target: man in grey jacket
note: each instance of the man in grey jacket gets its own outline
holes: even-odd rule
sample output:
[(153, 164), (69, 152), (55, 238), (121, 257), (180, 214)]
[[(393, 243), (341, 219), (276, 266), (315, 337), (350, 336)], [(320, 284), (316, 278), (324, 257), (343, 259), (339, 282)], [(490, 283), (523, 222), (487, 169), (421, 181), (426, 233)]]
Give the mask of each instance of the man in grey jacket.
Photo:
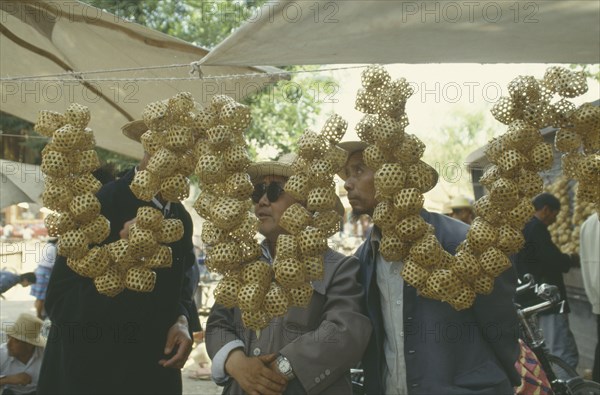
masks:
[[(225, 386), (224, 394), (248, 394), (348, 394), (352, 393), (349, 369), (359, 362), (367, 345), (371, 331), (371, 326), (361, 307), (363, 292), (357, 281), (358, 261), (353, 257), (346, 257), (328, 248), (324, 255), (324, 275), (322, 280), (312, 281), (313, 295), (307, 308), (293, 307), (282, 317), (273, 318), (258, 339), (254, 331), (246, 329), (242, 324), (241, 313), (238, 308), (229, 309), (217, 304), (213, 307), (208, 320), (206, 334), (207, 350), (212, 360), (212, 375), (216, 383)], [(255, 185), (254, 201), (256, 214), (260, 220), (259, 231), (265, 236), (262, 259), (271, 263), (275, 257), (277, 236), (285, 232), (279, 225), (279, 220), (286, 209), (297, 201), (284, 190), (285, 181), (292, 175), (291, 164), (282, 162), (263, 162), (250, 167), (249, 172)]]
[[(517, 276), (509, 269), (495, 280), (493, 293), (478, 296), (472, 307), (459, 312), (446, 303), (420, 296), (415, 288), (404, 282), (401, 275), (403, 262), (387, 262), (379, 252), (381, 236), (379, 227), (375, 226), (356, 254), (360, 262), (359, 278), (365, 289), (365, 304), (374, 329), (363, 359), (365, 378), (365, 393), (370, 394), (514, 394), (513, 386), (520, 385), (520, 377), (514, 366), (519, 354), (517, 317), (513, 302)], [(354, 215), (368, 214), (372, 216), (377, 202), (375, 198), (374, 171), (365, 165), (362, 154), (367, 145), (362, 142), (347, 142), (338, 144), (350, 154), (342, 175)], [(435, 236), (446, 251), (454, 254), (457, 246), (465, 239), (469, 225), (443, 215), (422, 210), (421, 215), (425, 221), (435, 227)]]

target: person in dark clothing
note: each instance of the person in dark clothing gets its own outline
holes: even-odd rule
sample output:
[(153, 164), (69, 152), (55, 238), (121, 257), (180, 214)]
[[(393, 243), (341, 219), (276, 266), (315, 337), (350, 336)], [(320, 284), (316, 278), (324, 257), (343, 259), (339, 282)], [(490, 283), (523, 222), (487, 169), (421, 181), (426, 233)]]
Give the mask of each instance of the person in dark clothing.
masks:
[[(539, 327), (542, 329), (546, 345), (551, 353), (561, 358), (575, 369), (578, 363), (578, 352), (574, 337), (569, 327), (568, 314), (569, 308), (563, 274), (569, 271), (571, 267), (577, 266), (578, 257), (562, 253), (552, 240), (547, 227), (556, 221), (557, 216), (561, 208), (559, 200), (549, 193), (542, 193), (534, 198), (532, 202), (535, 209), (535, 213), (531, 220), (526, 224), (523, 230), (525, 245), (516, 255), (515, 264), (518, 273), (521, 278), (528, 273), (532, 275), (538, 284), (545, 283), (557, 286), (561, 297), (565, 302), (563, 312), (559, 311), (559, 307), (539, 314)], [(532, 304), (531, 299), (520, 298), (516, 301), (525, 306)]]
[(157, 277), (152, 292), (136, 292), (126, 289), (112, 298), (101, 294), (96, 290), (93, 280), (76, 274), (67, 264), (63, 256), (58, 257), (49, 282), (46, 301), (46, 309), (52, 323), (38, 385), (38, 394), (110, 394), (114, 393), (139, 394), (182, 394), (181, 370), (189, 355), (192, 344), (192, 333), (201, 330), (196, 307), (193, 301), (194, 281), (190, 280), (195, 259), (192, 241), (192, 219), (181, 203), (163, 202), (158, 195), (150, 203), (137, 199), (129, 187), (136, 171), (144, 169), (149, 157), (147, 153), (138, 168), (130, 170), (124, 177), (103, 186), (97, 195), (102, 207), (101, 212), (110, 222), (110, 235), (103, 243), (109, 243), (127, 237), (129, 228), (140, 206), (151, 206), (160, 209), (166, 218), (177, 218), (183, 222), (184, 234), (181, 239), (168, 245), (172, 251), (172, 267), (155, 269)]

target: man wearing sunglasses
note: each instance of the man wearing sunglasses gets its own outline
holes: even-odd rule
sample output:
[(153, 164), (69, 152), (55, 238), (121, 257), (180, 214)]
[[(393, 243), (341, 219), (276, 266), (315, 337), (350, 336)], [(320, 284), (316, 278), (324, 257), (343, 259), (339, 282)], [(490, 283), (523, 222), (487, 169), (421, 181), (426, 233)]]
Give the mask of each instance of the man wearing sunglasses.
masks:
[[(220, 305), (215, 305), (208, 319), (206, 340), (208, 353), (213, 360), (212, 369), (213, 379), (220, 385), (225, 385), (224, 394), (303, 394), (307, 393), (348, 394), (352, 393), (349, 369), (357, 364), (365, 350), (371, 329), (368, 318), (361, 312), (362, 289), (356, 281), (358, 263), (355, 257), (346, 257), (330, 249), (324, 253), (324, 279), (311, 282), (314, 292), (307, 308), (291, 307), (283, 317), (273, 318), (257, 340), (254, 332), (243, 327), (239, 308), (228, 309)], [(287, 156), (276, 162), (263, 162), (252, 165), (249, 170), (255, 188), (252, 198), (255, 204), (255, 213), (260, 221), (259, 231), (265, 238), (262, 244), (263, 259), (271, 263), (276, 256), (275, 246), (279, 235), (287, 232), (278, 224), (284, 211), (297, 201), (285, 191), (285, 182), (293, 173), (291, 165), (292, 157)]]

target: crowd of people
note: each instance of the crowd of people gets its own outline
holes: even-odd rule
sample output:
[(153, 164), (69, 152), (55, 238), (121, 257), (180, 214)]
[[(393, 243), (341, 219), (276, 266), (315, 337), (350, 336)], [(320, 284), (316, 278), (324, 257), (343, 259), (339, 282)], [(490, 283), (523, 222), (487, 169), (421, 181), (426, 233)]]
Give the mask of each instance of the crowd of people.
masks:
[[(515, 366), (520, 352), (518, 322), (514, 300), (518, 278), (529, 272), (539, 281), (558, 286), (563, 300), (567, 297), (562, 274), (579, 265), (579, 257), (565, 255), (553, 244), (547, 229), (561, 209), (558, 199), (545, 192), (532, 200), (536, 211), (523, 230), (526, 245), (515, 257), (514, 267), (497, 276), (491, 295), (479, 295), (471, 307), (458, 311), (449, 304), (422, 296), (399, 276), (404, 262), (386, 260), (380, 252), (381, 228), (361, 222), (366, 238), (352, 257), (328, 249), (323, 254), (324, 278), (311, 282), (313, 293), (307, 308), (291, 307), (284, 316), (273, 318), (259, 335), (243, 326), (240, 309), (214, 304), (203, 335), (212, 364), (212, 380), (224, 387), (223, 394), (351, 394), (350, 369), (360, 364), (364, 372), (364, 391), (369, 394), (513, 394), (523, 379)], [(147, 152), (140, 164), (116, 180), (107, 180), (98, 193), (103, 215), (110, 220), (110, 234), (104, 244), (128, 237), (139, 207), (148, 206), (159, 209), (166, 218), (179, 218), (184, 226), (184, 237), (171, 244), (172, 267), (156, 270), (156, 284), (152, 292), (142, 293), (126, 290), (112, 298), (97, 293), (93, 280), (73, 272), (52, 241), (34, 273), (19, 274), (0, 272), (0, 294), (17, 284), (32, 287), (37, 317), (24, 312), (6, 331), (8, 341), (0, 347), (0, 382), (1, 394), (182, 393), (181, 371), (191, 352), (194, 334), (201, 330), (194, 294), (200, 277), (192, 240), (192, 220), (182, 204), (164, 201), (159, 194), (149, 203), (136, 198), (129, 187), (136, 173), (144, 169), (150, 157)], [(270, 264), (277, 258), (276, 239), (287, 232), (278, 223), (286, 208), (297, 202), (285, 189), (285, 183), (295, 170), (288, 159), (253, 165), (248, 169), (254, 188), (253, 203), (263, 237), (261, 259)], [(363, 155), (366, 143), (349, 142), (338, 145), (349, 154), (344, 168), (339, 170), (354, 217), (372, 217), (377, 204), (373, 170), (366, 165)], [(421, 210), (421, 217), (434, 228), (434, 234), (446, 252), (453, 254), (464, 239), (475, 214), (470, 200), (460, 196), (451, 202), (449, 215)], [(581, 263), (585, 288), (598, 319), (598, 332), (600, 336), (600, 304), (599, 221), (597, 215), (590, 217), (581, 228)], [(578, 351), (569, 325), (568, 310), (540, 315), (539, 322), (551, 352), (577, 368)], [(45, 318), (51, 321), (47, 344), (40, 332)], [(145, 130), (127, 130), (127, 136), (138, 141)], [(600, 380), (598, 347), (594, 367), (594, 380)], [(458, 330), (460, 335), (448, 339), (448, 331)]]

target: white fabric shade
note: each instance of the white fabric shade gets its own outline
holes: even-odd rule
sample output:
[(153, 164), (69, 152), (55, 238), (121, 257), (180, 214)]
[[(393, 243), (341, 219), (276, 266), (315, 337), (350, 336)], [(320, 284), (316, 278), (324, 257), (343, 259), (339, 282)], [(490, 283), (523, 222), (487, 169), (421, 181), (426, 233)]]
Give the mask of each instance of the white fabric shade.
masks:
[[(140, 118), (145, 104), (167, 98), (181, 91), (190, 91), (198, 102), (205, 103), (215, 94), (226, 94), (240, 99), (273, 82), (276, 77), (266, 75), (265, 71), (278, 70), (271, 68), (236, 67), (202, 67), (203, 79), (144, 81), (138, 79), (151, 78), (190, 78), (190, 63), (202, 58), (208, 51), (183, 41), (141, 26), (77, 1), (0, 1), (0, 40), (1, 110), (34, 123), (40, 110), (64, 111), (72, 101), (90, 107), (92, 118), (90, 126), (95, 131), (97, 146), (133, 157), (140, 157), (142, 153), (140, 145), (124, 137), (120, 129), (125, 123)], [(141, 67), (182, 64), (187, 66), (135, 71)], [(111, 69), (133, 69), (120, 72), (76, 73)], [(209, 79), (221, 75), (241, 75), (241, 78)], [(23, 76), (49, 76), (44, 81), (39, 78), (23, 80)], [(112, 79), (106, 82), (97, 79)], [(72, 75), (63, 75), (72, 71)]]
[(278, 0), (266, 5), (243, 26), (214, 49), (201, 62), (205, 65), (295, 65), (301, 64), (400, 63), (600, 63), (600, 1), (592, 0), (484, 0), (476, 1), (324, 0), (308, 1)]

